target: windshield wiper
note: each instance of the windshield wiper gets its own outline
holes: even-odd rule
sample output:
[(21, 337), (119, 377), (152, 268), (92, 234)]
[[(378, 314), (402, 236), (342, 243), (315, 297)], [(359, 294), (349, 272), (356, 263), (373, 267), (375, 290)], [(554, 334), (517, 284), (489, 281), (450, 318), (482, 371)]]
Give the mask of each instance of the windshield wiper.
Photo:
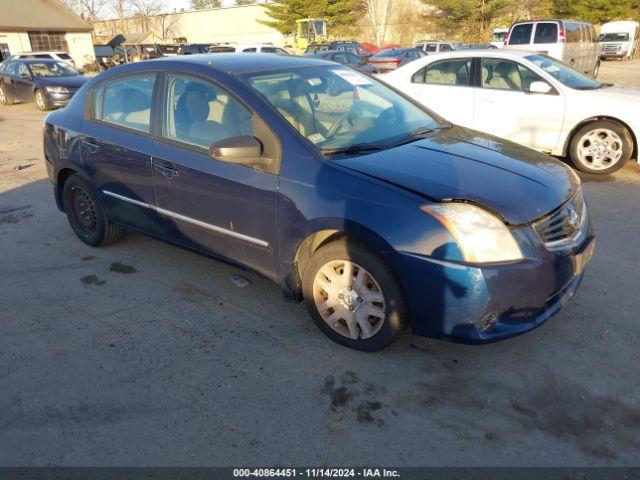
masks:
[(408, 134), (384, 146), (385, 149), (393, 148), (410, 142), (416, 140), (424, 138), (425, 134), (431, 133), (438, 129), (433, 127), (421, 127), (412, 131)]
[(344, 154), (353, 155), (373, 151), (383, 150), (385, 148), (382, 146), (373, 144), (365, 143), (355, 144), (344, 147), (324, 149), (321, 150), (321, 154), (326, 155)]

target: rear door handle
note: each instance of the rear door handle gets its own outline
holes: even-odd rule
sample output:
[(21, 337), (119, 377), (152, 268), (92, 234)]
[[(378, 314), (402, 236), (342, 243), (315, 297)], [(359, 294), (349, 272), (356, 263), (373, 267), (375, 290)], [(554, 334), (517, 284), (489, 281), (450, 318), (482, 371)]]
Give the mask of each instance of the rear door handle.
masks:
[(158, 161), (154, 159), (152, 161), (154, 170), (155, 170), (162, 175), (167, 179), (172, 179), (178, 176), (178, 172), (172, 164)]

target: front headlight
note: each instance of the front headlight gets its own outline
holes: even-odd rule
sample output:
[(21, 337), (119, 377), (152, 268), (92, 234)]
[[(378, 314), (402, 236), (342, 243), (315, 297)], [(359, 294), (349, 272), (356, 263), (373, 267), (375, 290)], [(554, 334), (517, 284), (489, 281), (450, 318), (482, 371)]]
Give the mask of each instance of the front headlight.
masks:
[(47, 86), (45, 87), (48, 93), (60, 94), (69, 93), (68, 89), (66, 87), (58, 86)]
[(523, 256), (518, 245), (510, 231), (501, 219), (481, 208), (474, 205), (462, 203), (444, 203), (424, 205), (420, 209), (436, 218), (450, 233), (455, 239), (463, 255), (465, 261), (473, 263), (485, 263), (521, 260)]

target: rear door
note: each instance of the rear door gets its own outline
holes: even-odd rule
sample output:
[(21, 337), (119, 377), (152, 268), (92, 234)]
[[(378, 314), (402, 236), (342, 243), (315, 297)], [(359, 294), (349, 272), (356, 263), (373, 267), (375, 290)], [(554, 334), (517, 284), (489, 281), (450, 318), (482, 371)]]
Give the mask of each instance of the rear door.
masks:
[(167, 235), (173, 240), (186, 246), (227, 258), (248, 266), (270, 277), (274, 277), (276, 270), (275, 252), (277, 243), (276, 204), (278, 179), (277, 170), (260, 170), (247, 166), (215, 160), (209, 153), (209, 147), (218, 140), (243, 135), (255, 136), (261, 141), (268, 156), (278, 157), (277, 140), (265, 124), (242, 102), (221, 86), (206, 79), (184, 74), (166, 73), (162, 93), (162, 119), (161, 138), (154, 141), (153, 152), (153, 182), (158, 209), (167, 219)]
[(156, 214), (152, 179), (151, 160), (152, 141), (150, 133), (156, 72), (145, 72), (112, 79), (97, 85), (91, 92), (91, 109), (82, 129), (86, 133), (80, 142), (83, 158), (94, 184), (103, 195), (103, 201), (111, 219), (116, 222), (161, 237), (164, 233), (162, 218)]
[(436, 61), (416, 70), (411, 77), (407, 89), (411, 96), (449, 121), (466, 127), (473, 128), (474, 116), (473, 112), (474, 106), (475, 87), (472, 82), (472, 69), (473, 64), (472, 57)]
[(542, 151), (552, 151), (557, 145), (562, 128), (565, 111), (565, 98), (555, 90), (548, 94), (529, 93), (530, 84), (535, 81), (544, 81), (541, 77), (521, 63), (501, 58), (481, 58), (481, 88), (475, 92), (474, 128)]

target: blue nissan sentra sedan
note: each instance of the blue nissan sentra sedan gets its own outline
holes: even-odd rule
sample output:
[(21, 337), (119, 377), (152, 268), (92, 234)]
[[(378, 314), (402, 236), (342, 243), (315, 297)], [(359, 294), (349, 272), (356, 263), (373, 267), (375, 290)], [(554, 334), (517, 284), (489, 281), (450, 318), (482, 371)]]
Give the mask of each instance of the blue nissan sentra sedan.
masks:
[(595, 245), (589, 214), (578, 178), (567, 166), (545, 155), (497, 138), (453, 125), (379, 81), (347, 67), (316, 59), (259, 54), (192, 55), (131, 64), (107, 71), (85, 85), (64, 110), (51, 113), (46, 119), (44, 142), (46, 163), (58, 207), (66, 214), (74, 232), (86, 244), (102, 247), (119, 239), (122, 229), (134, 230), (212, 256), (246, 266), (280, 284), (287, 298), (305, 302), (317, 326), (333, 341), (368, 352), (388, 346), (408, 325), (415, 334), (473, 343), (497, 341), (531, 330), (556, 313), (575, 294)]

